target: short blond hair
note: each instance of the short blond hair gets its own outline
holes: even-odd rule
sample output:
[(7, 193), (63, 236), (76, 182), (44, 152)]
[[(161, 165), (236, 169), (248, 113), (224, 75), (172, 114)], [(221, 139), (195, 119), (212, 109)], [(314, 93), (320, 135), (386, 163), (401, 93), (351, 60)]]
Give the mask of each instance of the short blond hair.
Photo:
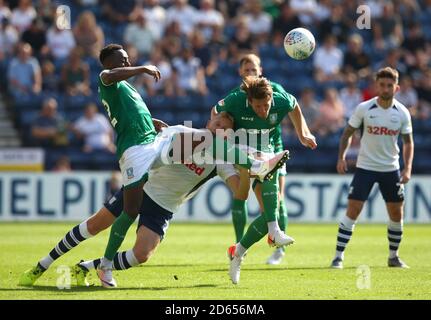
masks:
[(239, 66), (241, 67), (246, 63), (255, 63), (260, 66), (261, 66), (261, 59), (255, 54), (250, 53), (252, 54), (247, 54), (242, 57), (239, 62)]

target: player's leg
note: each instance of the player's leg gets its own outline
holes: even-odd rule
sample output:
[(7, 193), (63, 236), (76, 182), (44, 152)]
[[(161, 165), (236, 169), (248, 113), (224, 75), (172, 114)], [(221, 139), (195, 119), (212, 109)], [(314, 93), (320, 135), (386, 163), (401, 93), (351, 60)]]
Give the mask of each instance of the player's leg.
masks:
[(399, 183), (400, 179), (399, 171), (394, 171), (396, 172), (381, 173), (380, 176), (379, 186), (384, 199), (386, 203), (389, 219), (387, 231), (387, 235), (389, 243), (389, 251), (388, 266), (392, 267), (409, 268), (407, 264), (400, 259), (398, 253), (399, 248), (403, 235), (404, 198), (404, 185)]
[(99, 267), (100, 271), (99, 274), (103, 276), (104, 281), (109, 281), (109, 275), (112, 274), (112, 266), (114, 257), (121, 245), (128, 230), (138, 215), (141, 206), (143, 193), (142, 191), (144, 184), (148, 177), (148, 173), (152, 165), (160, 155), (162, 147), (159, 140), (149, 144), (134, 146), (127, 149), (123, 154), (119, 162), (121, 171), (123, 178), (124, 189), (123, 196), (123, 210), (121, 214), (112, 225), (108, 242), (102, 261)]
[[(143, 199), (140, 211), (137, 239), (133, 249), (115, 254), (113, 260), (113, 270), (124, 270), (142, 263), (146, 262), (164, 237), (166, 231), (169, 225), (169, 222), (172, 217), (172, 213), (161, 207), (156, 203), (147, 195), (143, 192)], [(94, 268), (97, 268), (99, 278), (104, 287), (116, 287), (116, 282), (111, 275), (107, 279), (100, 271), (101, 258), (78, 263), (81, 267), (88, 271)]]
[[(280, 169), (278, 183), (279, 181), (279, 206), (278, 223), (280, 230), (286, 233), (287, 226), (288, 222), (287, 210), (285, 202), (284, 187), (285, 189), (285, 175), (286, 171), (284, 170), (285, 166), (282, 167), (284, 168)], [(280, 264), (285, 254), (285, 245), (275, 249), (271, 256), (267, 260), (267, 264), (276, 265)]]
[(250, 186), (250, 179), (248, 170), (243, 168), (238, 168), (238, 175), (230, 177), (227, 179), (226, 183), (232, 192), (233, 196), (231, 208), (232, 216), (232, 220), (234, 228), (236, 238), (236, 242), (239, 242), (243, 235), (247, 221), (248, 212), (247, 207), (247, 200), (249, 192)]
[(376, 181), (375, 173), (370, 171), (357, 168), (350, 186), (350, 189), (348, 199), (348, 203), (346, 215), (341, 218), (338, 229), (336, 249), (335, 256), (331, 264), (332, 268), (340, 269), (343, 268), (344, 252), (352, 236), (355, 226), (357, 220), (363, 207), (365, 201), (367, 200), (372, 187)]
[(114, 215), (107, 207), (102, 207), (98, 212), (88, 219), (77, 225), (70, 230), (66, 234), (49, 253), (49, 254), (40, 260), (38, 262), (36, 266), (24, 272), (19, 281), (19, 285), (28, 286), (33, 285), (38, 278), (49, 268), (54, 261), (74, 248), (84, 241), (96, 235), (100, 232), (111, 226), (115, 219)]

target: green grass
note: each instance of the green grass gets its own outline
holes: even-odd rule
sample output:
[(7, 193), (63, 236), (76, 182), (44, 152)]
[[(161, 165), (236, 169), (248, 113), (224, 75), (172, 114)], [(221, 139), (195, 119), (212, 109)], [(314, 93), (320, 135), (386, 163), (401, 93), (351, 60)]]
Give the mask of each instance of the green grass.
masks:
[[(358, 225), (346, 253), (345, 270), (332, 270), (327, 268), (333, 256), (337, 229), (337, 225), (295, 224), (289, 225), (289, 234), (296, 238), (297, 243), (288, 248), (284, 262), (278, 266), (267, 266), (264, 262), (272, 251), (263, 240), (251, 248), (243, 265), (240, 284), (236, 286), (231, 284), (227, 274), (228, 262), (225, 251), (234, 238), (232, 225), (179, 224), (174, 222), (170, 227), (167, 237), (149, 262), (140, 267), (114, 272), (119, 285), (119, 289), (107, 290), (100, 287), (94, 272), (90, 275), (95, 286), (87, 288), (56, 289), (57, 267), (61, 265), (72, 265), (80, 260), (99, 257), (103, 254), (108, 235), (106, 231), (81, 245), (60, 259), (41, 277), (33, 288), (18, 287), (17, 283), (21, 273), (36, 263), (38, 259), (46, 255), (57, 242), (73, 225), (56, 223), (2, 223), (0, 227), (0, 299), (273, 299), (431, 299), (431, 225), (406, 225), (400, 255), (412, 268), (407, 270), (386, 268), (388, 249), (385, 225)], [(361, 265), (368, 265), (371, 271), (371, 287), (367, 289), (357, 289), (357, 267)], [(122, 249), (132, 248), (134, 241), (134, 230), (130, 230)]]

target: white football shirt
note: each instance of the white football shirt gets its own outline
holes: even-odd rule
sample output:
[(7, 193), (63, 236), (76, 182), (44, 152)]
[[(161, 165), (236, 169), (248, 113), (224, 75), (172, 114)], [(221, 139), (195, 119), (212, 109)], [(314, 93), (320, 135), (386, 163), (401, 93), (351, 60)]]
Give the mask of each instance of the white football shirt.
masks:
[(377, 96), (367, 101), (361, 103), (356, 107), (355, 111), (349, 120), (349, 125), (355, 128), (362, 128), (363, 131), (361, 139), (361, 143), (356, 167), (368, 170), (382, 172), (387, 172), (394, 171), (400, 168), (399, 163), (399, 148), (397, 142), (399, 134), (408, 134), (412, 133), (411, 117), (407, 108), (394, 98), (393, 105), (387, 109), (380, 107), (377, 102)]
[[(230, 177), (237, 174), (232, 164), (198, 164), (194, 163), (184, 164), (167, 164), (157, 161), (149, 172), (148, 181), (144, 184), (144, 189), (151, 199), (161, 207), (169, 211), (174, 213), (178, 210), (180, 206), (194, 196), (207, 181), (218, 175), (225, 181)], [(188, 132), (203, 132), (203, 129), (194, 129), (183, 126), (174, 126), (164, 129), (159, 135), (166, 137), (173, 137), (175, 133)]]

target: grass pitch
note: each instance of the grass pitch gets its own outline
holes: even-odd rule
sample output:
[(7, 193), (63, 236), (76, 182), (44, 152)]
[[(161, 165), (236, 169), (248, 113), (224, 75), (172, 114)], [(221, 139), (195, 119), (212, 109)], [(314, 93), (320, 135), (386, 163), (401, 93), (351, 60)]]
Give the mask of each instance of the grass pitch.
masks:
[[(81, 259), (96, 258), (102, 256), (108, 236), (107, 231), (85, 242), (55, 262), (32, 288), (18, 287), (17, 283), (21, 273), (36, 264), (39, 259), (47, 254), (73, 225), (61, 223), (0, 223), (0, 299), (195, 299), (353, 299), (431, 299), (431, 225), (406, 225), (400, 255), (411, 268), (407, 270), (394, 269), (386, 267), (388, 250), (385, 225), (358, 225), (346, 251), (344, 270), (332, 270), (328, 268), (334, 253), (338, 225), (290, 224), (288, 233), (298, 241), (288, 248), (283, 263), (277, 266), (269, 266), (264, 263), (273, 250), (263, 240), (250, 249), (243, 265), (240, 284), (235, 286), (230, 281), (227, 274), (228, 262), (226, 255), (227, 247), (233, 243), (233, 226), (226, 224), (183, 224), (174, 222), (169, 228), (167, 236), (150, 261), (139, 267), (123, 271), (113, 271), (120, 288), (109, 291), (100, 287), (95, 272), (91, 272), (91, 281), (95, 286), (85, 288), (57, 289), (58, 266), (75, 264)], [(130, 230), (121, 250), (132, 248), (135, 239), (134, 230)], [(370, 273), (365, 275), (369, 267)]]

